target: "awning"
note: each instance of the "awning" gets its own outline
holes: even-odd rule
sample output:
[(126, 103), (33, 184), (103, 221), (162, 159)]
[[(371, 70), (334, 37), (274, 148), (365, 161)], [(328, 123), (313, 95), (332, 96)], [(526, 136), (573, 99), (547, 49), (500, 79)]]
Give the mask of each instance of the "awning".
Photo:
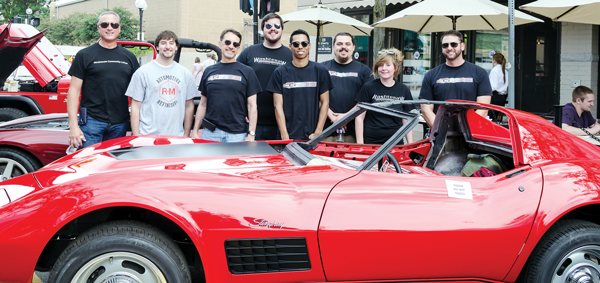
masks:
[[(350, 9), (359, 8), (372, 8), (374, 4), (375, 0), (356, 0), (352, 1), (334, 0), (322, 0), (322, 4), (327, 6), (330, 10)], [(421, 2), (423, 0), (387, 0), (387, 5)], [(312, 2), (306, 1), (302, 1), (298, 5), (298, 10), (306, 9), (312, 6), (317, 3), (311, 3), (314, 2), (318, 2), (318, 0), (313, 0)]]

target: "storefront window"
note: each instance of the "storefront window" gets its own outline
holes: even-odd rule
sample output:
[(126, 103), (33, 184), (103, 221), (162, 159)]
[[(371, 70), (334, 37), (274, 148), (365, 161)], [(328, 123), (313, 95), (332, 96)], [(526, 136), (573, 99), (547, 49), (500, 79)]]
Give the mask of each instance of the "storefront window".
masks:
[(404, 33), (404, 44), (402, 51), (404, 56), (403, 67), (403, 72), (402, 72), (404, 84), (408, 86), (414, 99), (418, 99), (423, 79), (426, 72), (429, 71), (431, 64), (430, 62), (431, 58), (431, 34), (418, 34), (415, 32), (405, 30)]
[[(353, 36), (355, 44), (355, 53), (353, 59), (362, 63), (368, 65), (369, 38), (369, 36), (363, 35), (356, 35)], [(369, 14), (365, 15), (350, 15), (350, 17), (363, 22), (369, 25)]]
[(500, 30), (502, 31), (492, 32), (478, 31), (476, 37), (475, 64), (485, 69), (489, 74), (493, 66), (493, 60), (492, 56), (496, 53), (501, 53), (506, 58), (508, 58), (508, 30)]

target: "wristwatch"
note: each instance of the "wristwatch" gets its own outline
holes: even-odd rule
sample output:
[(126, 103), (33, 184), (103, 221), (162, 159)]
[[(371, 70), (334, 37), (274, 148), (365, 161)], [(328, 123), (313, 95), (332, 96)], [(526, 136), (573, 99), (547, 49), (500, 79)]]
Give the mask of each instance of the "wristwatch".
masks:
[(249, 131), (248, 134), (252, 136), (255, 136), (255, 132), (253, 131)]

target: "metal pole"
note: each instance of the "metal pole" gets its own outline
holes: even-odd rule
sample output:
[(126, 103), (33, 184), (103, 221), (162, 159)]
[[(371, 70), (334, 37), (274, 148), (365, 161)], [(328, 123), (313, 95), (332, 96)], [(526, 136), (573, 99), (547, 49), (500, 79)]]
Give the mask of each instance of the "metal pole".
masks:
[[(140, 17), (140, 27), (139, 40), (141, 41), (143, 40), (142, 33), (143, 32), (142, 27), (142, 23), (143, 11), (140, 7), (139, 11)], [(141, 67), (142, 63), (141, 52), (141, 48), (139, 47), (137, 48), (140, 48), (139, 53), (139, 64)]]
[(253, 28), (254, 40), (254, 44), (258, 44), (259, 43), (258, 24), (258, 0), (250, 0), (254, 2), (253, 13)]
[(515, 31), (514, 18), (515, 0), (508, 0), (509, 22), (509, 36), (508, 57), (511, 67), (509, 70), (509, 76), (508, 99), (508, 108), (515, 108), (515, 72), (516, 68), (515, 61)]

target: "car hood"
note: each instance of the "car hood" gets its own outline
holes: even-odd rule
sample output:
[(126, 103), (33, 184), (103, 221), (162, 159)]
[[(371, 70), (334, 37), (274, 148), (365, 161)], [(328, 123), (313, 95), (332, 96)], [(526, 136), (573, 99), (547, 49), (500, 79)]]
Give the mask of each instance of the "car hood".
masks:
[(64, 129), (68, 129), (68, 114), (64, 113), (59, 113), (55, 114), (46, 114), (29, 116), (12, 120), (4, 123), (0, 124), (0, 130), (19, 129), (30, 129), (37, 128), (35, 129), (45, 128), (45, 129), (49, 128), (58, 129), (56, 128)]
[(0, 82), (4, 82), (13, 71), (22, 63), (30, 72), (42, 87), (57, 78), (64, 76), (70, 67), (70, 63), (68, 61), (48, 39), (44, 37), (44, 31), (40, 32), (32, 26), (24, 24), (9, 24), (0, 26)]

